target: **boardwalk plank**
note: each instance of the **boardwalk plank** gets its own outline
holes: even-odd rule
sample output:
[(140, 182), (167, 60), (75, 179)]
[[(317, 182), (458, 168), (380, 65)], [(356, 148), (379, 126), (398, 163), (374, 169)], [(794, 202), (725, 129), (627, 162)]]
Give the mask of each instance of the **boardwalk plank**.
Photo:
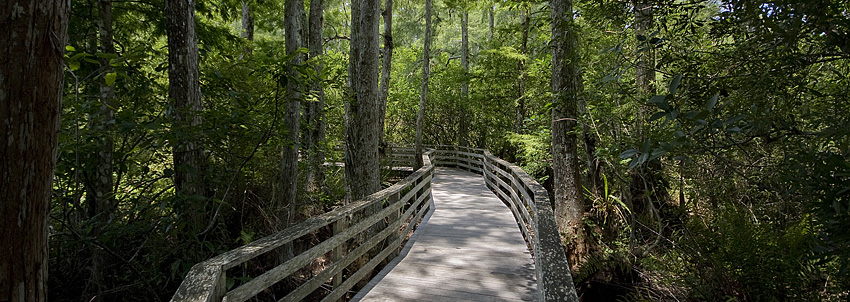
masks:
[(395, 265), (391, 264), (367, 285), (352, 301), (532, 301), (536, 295), (537, 288), (533, 261), (510, 209), (503, 204), (485, 185), (482, 176), (456, 169), (438, 168), (433, 183), (433, 194), (436, 209), (430, 218), (420, 227), (408, 248), (408, 252)]

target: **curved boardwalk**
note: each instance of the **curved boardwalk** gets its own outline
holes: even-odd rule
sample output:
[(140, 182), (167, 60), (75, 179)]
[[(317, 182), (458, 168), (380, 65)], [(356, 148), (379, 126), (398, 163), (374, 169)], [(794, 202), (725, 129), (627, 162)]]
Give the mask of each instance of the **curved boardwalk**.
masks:
[(483, 178), (479, 175), (457, 169), (437, 168), (432, 190), (436, 209), (428, 221), (424, 220), (399, 257), (391, 263), (359, 293), (351, 301), (532, 301), (536, 294), (534, 263), (510, 210), (485, 186)]

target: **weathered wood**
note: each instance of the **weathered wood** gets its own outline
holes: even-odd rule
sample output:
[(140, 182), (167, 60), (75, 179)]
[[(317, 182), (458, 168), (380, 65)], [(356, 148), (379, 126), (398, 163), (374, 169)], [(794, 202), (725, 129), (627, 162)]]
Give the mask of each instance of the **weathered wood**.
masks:
[(219, 277), (223, 275), (223, 271), (220, 265), (211, 265), (206, 262), (202, 262), (193, 266), (182, 284), (173, 297), (171, 301), (200, 302), (211, 302), (216, 301), (216, 295)]
[[(531, 192), (534, 196), (532, 228), (533, 238), (532, 246), (534, 250), (534, 255), (538, 286), (538, 301), (578, 301), (577, 294), (573, 283), (565, 253), (561, 243), (553, 211), (546, 190), (539, 184), (518, 167), (492, 155), (485, 150), (486, 161), (497, 163), (489, 166), (498, 173), (504, 175), (503, 171), (497, 165), (505, 166), (523, 185), (529, 187)], [(496, 177), (498, 185), (508, 186), (504, 181)], [(500, 194), (501, 190), (493, 190)]]
[[(513, 217), (475, 174), (457, 169), (441, 169), (433, 184), (436, 209), (425, 226), (417, 230), (409, 252), (392, 270), (379, 273), (379, 281), (356, 296), (352, 301), (415, 301), (508, 301), (533, 299), (536, 288), (532, 258)], [(407, 291), (410, 295), (397, 296), (398, 291)]]
[[(328, 280), (333, 278), (333, 291), (322, 301), (336, 301), (388, 257), (395, 257), (403, 239), (432, 208), (433, 201), (431, 187), (435, 164), (466, 168), (482, 175), (485, 185), (507, 205), (524, 238), (532, 246), (537, 279), (537, 301), (577, 301), (575, 290), (546, 190), (517, 166), (493, 156), (487, 150), (452, 146), (449, 150), (431, 149), (424, 153), (423, 168), (415, 171), (399, 183), (346, 206), (312, 218), (290, 228), (198, 264), (189, 273), (172, 301), (219, 301), (224, 292), (226, 270), (330, 224), (334, 225), (335, 235), (227, 294), (226, 301), (243, 301), (291, 274), (320, 256), (332, 251), (333, 264), (288, 294), (282, 301), (296, 301), (304, 298)], [(388, 226), (348, 253), (344, 253), (345, 242), (367, 229), (375, 223), (388, 218)], [(342, 281), (342, 270), (389, 237), (390, 243), (377, 255), (346, 279)], [(345, 218), (385, 201), (389, 204), (377, 213), (349, 226)], [(468, 233), (463, 224), (438, 232), (448, 240)], [(489, 242), (486, 237), (479, 237), (477, 244), (499, 248), (498, 242)], [(395, 148), (390, 161), (407, 155), (398, 151), (405, 148)], [(472, 214), (477, 217), (489, 217), (481, 214)]]
[[(374, 258), (369, 261), (365, 266), (361, 268), (345, 281), (339, 288), (335, 288), (328, 296), (321, 300), (323, 302), (330, 301), (334, 301), (340, 298), (352, 287), (376, 267), (382, 260), (388, 256), (392, 249), (386, 248)], [(397, 245), (401, 243), (400, 239), (395, 242), (391, 243), (391, 245)]]
[[(342, 273), (343, 269), (349, 265), (361, 255), (389, 236), (395, 228), (401, 227), (402, 220), (396, 220), (383, 230), (362, 244), (345, 256), (336, 261), (331, 265), (327, 267), (321, 272), (297, 288), (292, 292), (280, 300), (283, 301), (299, 301), (308, 295), (322, 284), (333, 275)], [(333, 286), (338, 288), (338, 284)], [(340, 279), (340, 284), (342, 283)]]
[[(311, 218), (275, 234), (268, 236), (195, 265), (177, 291), (171, 301), (196, 301), (200, 302), (221, 301), (224, 297), (223, 283), (226, 270), (281, 246), (330, 224), (334, 223), (381, 202), (388, 197), (399, 192), (410, 185), (415, 184), (412, 193), (430, 184), (433, 167), (429, 157), (433, 150), (429, 150), (425, 155), (425, 166), (410, 175), (400, 182), (365, 198), (329, 212)], [(344, 243), (343, 237), (351, 238), (356, 231), (347, 227), (339, 236), (332, 237), (333, 241), (326, 241), (270, 271), (229, 293), (228, 298), (232, 301), (242, 301), (280, 280), (320, 255)], [(397, 205), (397, 208), (391, 207), (367, 219), (373, 223), (387, 216), (393, 209), (397, 210), (415, 194), (406, 194)]]
[(402, 203), (397, 203), (381, 210), (376, 214), (368, 217), (362, 220), (338, 234), (324, 241), (278, 266), (268, 271), (239, 287), (227, 293), (225, 297), (226, 301), (231, 302), (239, 302), (244, 301), (250, 298), (310, 263), (310, 262), (357, 235), (389, 215), (393, 211), (397, 210), (401, 207)]

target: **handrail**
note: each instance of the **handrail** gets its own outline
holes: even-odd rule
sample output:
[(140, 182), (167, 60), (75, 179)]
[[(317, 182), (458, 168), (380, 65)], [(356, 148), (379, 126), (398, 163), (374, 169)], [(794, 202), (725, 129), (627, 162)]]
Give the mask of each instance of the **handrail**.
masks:
[[(321, 301), (336, 301), (366, 276), (383, 260), (397, 255), (403, 239), (433, 206), (431, 195), (431, 182), (435, 165), (459, 167), (482, 175), (487, 185), (511, 210), (526, 241), (532, 249), (538, 286), (538, 301), (578, 301), (577, 296), (548, 193), (542, 186), (519, 167), (495, 156), (485, 149), (446, 145), (430, 145), (424, 155), (424, 166), (396, 184), (353, 203), (312, 218), (279, 232), (195, 265), (190, 271), (173, 298), (173, 302), (193, 301), (201, 302), (244, 301), (327, 253), (333, 250), (333, 263), (284, 297), (281, 301), (297, 301), (304, 298), (327, 281), (333, 279), (334, 289)], [(261, 255), (329, 225), (333, 225), (335, 235), (235, 289), (226, 291), (226, 270)], [(385, 219), (389, 221), (386, 227), (351, 251), (345, 254), (345, 243), (367, 230), (376, 223)], [(391, 241), (374, 257), (343, 281), (342, 270), (384, 241)], [(394, 146), (389, 160), (391, 164), (413, 164), (413, 148), (409, 146)], [(379, 206), (382, 210), (356, 221), (350, 219), (367, 209)]]
[(471, 171), (483, 176), (488, 187), (510, 208), (525, 239), (532, 248), (538, 286), (538, 301), (579, 301), (563, 246), (561, 242), (553, 210), (547, 190), (519, 167), (493, 155), (488, 150), (459, 146), (441, 146), (432, 146), (436, 151), (431, 157), (436, 166), (453, 166)]
[[(433, 176), (433, 165), (430, 159), (431, 151), (425, 153), (424, 160), (425, 165), (401, 181), (367, 197), (331, 211), (311, 218), (281, 231), (197, 264), (192, 267), (171, 301), (176, 302), (192, 302), (245, 301), (296, 272), (329, 252), (333, 254), (332, 264), (286, 295), (281, 301), (300, 301), (329, 280), (333, 280), (334, 288), (322, 301), (335, 301), (344, 296), (346, 292), (365, 277), (386, 258), (397, 255), (404, 238), (433, 206), (431, 195), (431, 180)], [(227, 289), (227, 270), (292, 242), (297, 239), (332, 225), (335, 233), (329, 238), (243, 284), (231, 290)], [(344, 279), (342, 273), (345, 268), (374, 249), (381, 249), (378, 253)], [(361, 235), (379, 222), (387, 220), (386, 226), (366, 239)], [(346, 242), (352, 239), (361, 241), (354, 250), (345, 251)], [(380, 207), (377, 213), (369, 215), (364, 211)], [(386, 240), (390, 243), (381, 246)]]

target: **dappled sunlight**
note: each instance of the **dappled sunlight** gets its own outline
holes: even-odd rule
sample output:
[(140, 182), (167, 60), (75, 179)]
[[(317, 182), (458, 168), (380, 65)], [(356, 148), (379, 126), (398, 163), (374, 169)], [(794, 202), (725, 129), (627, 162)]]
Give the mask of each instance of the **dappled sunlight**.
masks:
[(420, 227), (409, 251), (398, 264), (384, 271), (352, 301), (453, 301), (457, 300), (480, 301), (533, 301), (537, 290), (533, 260), (525, 242), (511, 212), (484, 184), (483, 178), (479, 175), (456, 169), (438, 168), (433, 183), (434, 212), (428, 221)]

